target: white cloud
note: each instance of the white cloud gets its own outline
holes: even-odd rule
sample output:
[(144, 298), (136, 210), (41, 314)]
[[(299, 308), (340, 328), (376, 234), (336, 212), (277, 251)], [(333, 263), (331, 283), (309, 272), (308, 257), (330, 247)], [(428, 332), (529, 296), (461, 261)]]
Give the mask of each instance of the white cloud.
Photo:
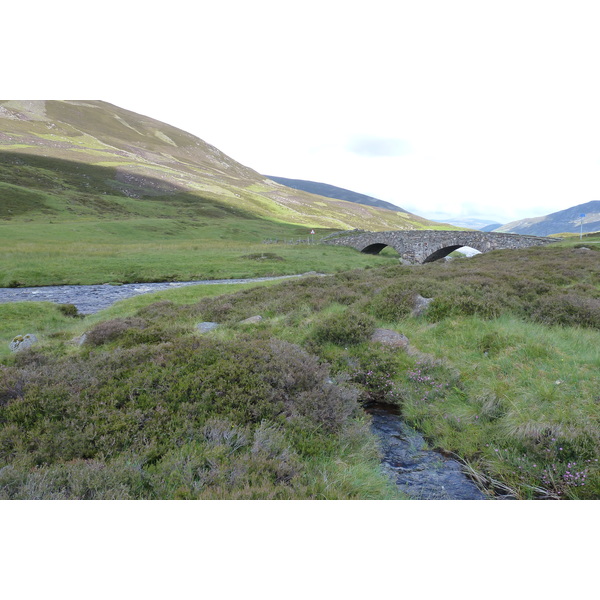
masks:
[(359, 135), (354, 137), (347, 143), (347, 150), (359, 156), (370, 157), (386, 157), (401, 156), (410, 154), (411, 150), (411, 146), (409, 142), (405, 140), (394, 138), (385, 138), (369, 135)]

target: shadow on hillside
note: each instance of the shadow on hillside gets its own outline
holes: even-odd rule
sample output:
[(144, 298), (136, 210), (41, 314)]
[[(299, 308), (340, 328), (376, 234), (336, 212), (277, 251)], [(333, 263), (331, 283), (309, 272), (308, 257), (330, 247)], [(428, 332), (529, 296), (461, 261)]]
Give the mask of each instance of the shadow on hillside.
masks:
[(110, 198), (125, 198), (158, 202), (167, 202), (193, 210), (199, 217), (218, 218), (234, 217), (244, 219), (262, 219), (253, 213), (226, 203), (213, 194), (194, 192), (169, 180), (148, 176), (134, 168), (102, 166), (51, 157), (15, 152), (0, 151), (0, 184), (10, 184), (3, 187), (0, 218), (8, 218), (33, 211), (51, 214), (57, 212), (47, 204), (47, 194), (68, 200), (75, 205), (81, 205), (105, 215), (113, 213), (117, 216), (124, 216), (128, 211), (120, 203), (112, 202)]

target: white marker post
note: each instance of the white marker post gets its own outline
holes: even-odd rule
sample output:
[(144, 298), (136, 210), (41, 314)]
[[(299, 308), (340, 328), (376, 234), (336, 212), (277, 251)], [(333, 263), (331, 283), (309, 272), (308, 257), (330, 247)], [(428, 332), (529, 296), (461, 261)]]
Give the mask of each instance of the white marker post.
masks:
[(585, 218), (586, 214), (582, 213), (581, 215), (580, 213), (580, 240), (582, 240), (582, 232), (583, 218)]

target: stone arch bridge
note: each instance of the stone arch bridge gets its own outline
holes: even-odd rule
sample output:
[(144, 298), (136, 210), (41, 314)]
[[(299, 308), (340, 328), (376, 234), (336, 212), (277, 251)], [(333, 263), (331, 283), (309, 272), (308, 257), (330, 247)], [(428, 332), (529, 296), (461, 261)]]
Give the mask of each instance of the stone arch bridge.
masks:
[(348, 246), (365, 253), (378, 254), (383, 248), (390, 246), (397, 251), (403, 262), (410, 264), (418, 264), (430, 262), (443, 258), (452, 252), (462, 247), (471, 247), (483, 253), (498, 249), (516, 249), (549, 244), (560, 241), (556, 238), (551, 238), (505, 233), (470, 231), (433, 230), (400, 230), (396, 231), (370, 232), (365, 231), (343, 232), (323, 238), (322, 243), (333, 245)]

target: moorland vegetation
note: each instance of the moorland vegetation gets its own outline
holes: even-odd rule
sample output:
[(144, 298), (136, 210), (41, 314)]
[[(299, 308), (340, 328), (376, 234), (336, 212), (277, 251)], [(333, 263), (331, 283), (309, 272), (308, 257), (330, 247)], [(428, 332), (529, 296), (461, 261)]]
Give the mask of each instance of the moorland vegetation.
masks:
[[(471, 258), (406, 267), (394, 264), (353, 269), (323, 277), (310, 277), (205, 297), (201, 286), (122, 301), (105, 312), (80, 319), (71, 309), (45, 303), (0, 305), (0, 315), (9, 316), (14, 335), (43, 324), (39, 345), (3, 358), (0, 370), (0, 498), (190, 498), (400, 498), (400, 494), (380, 471), (377, 445), (363, 407), (374, 401), (395, 404), (407, 422), (425, 434), (431, 446), (456, 456), (489, 493), (510, 494), (517, 498), (600, 498), (600, 422), (598, 374), (600, 363), (600, 266), (594, 238), (580, 244), (575, 240), (551, 247), (497, 251)], [(389, 328), (408, 336), (409, 351), (371, 342), (375, 328)], [(212, 332), (201, 334), (195, 325), (203, 320), (220, 323)], [(417, 297), (434, 298), (420, 315), (414, 312)], [(264, 317), (255, 325), (240, 323), (255, 314)]]
[[(490, 492), (522, 498), (600, 498), (599, 446), (600, 278), (596, 238), (585, 239), (586, 249), (573, 239), (545, 248), (496, 252), (448, 262), (402, 267), (390, 249), (377, 256), (310, 242), (334, 231), (364, 228), (372, 230), (453, 228), (412, 215), (322, 197), (280, 186), (187, 132), (100, 101), (0, 101), (2, 128), (0, 160), (0, 287), (216, 279), (323, 272), (330, 275), (242, 287), (195, 286), (132, 298), (94, 315), (80, 316), (74, 306), (37, 303), (0, 304), (0, 499), (400, 498), (399, 492), (381, 472), (377, 444), (364, 409), (371, 402), (390, 403), (437, 448), (459, 457), (475, 479)], [(371, 340), (376, 328), (390, 329), (408, 337), (409, 348), (390, 347)], [(39, 340), (30, 349), (10, 353), (9, 341), (28, 332)], [(419, 297), (432, 299), (425, 311), (414, 313)], [(206, 320), (220, 325), (204, 334), (197, 325)], [(259, 314), (259, 323), (241, 322)]]

